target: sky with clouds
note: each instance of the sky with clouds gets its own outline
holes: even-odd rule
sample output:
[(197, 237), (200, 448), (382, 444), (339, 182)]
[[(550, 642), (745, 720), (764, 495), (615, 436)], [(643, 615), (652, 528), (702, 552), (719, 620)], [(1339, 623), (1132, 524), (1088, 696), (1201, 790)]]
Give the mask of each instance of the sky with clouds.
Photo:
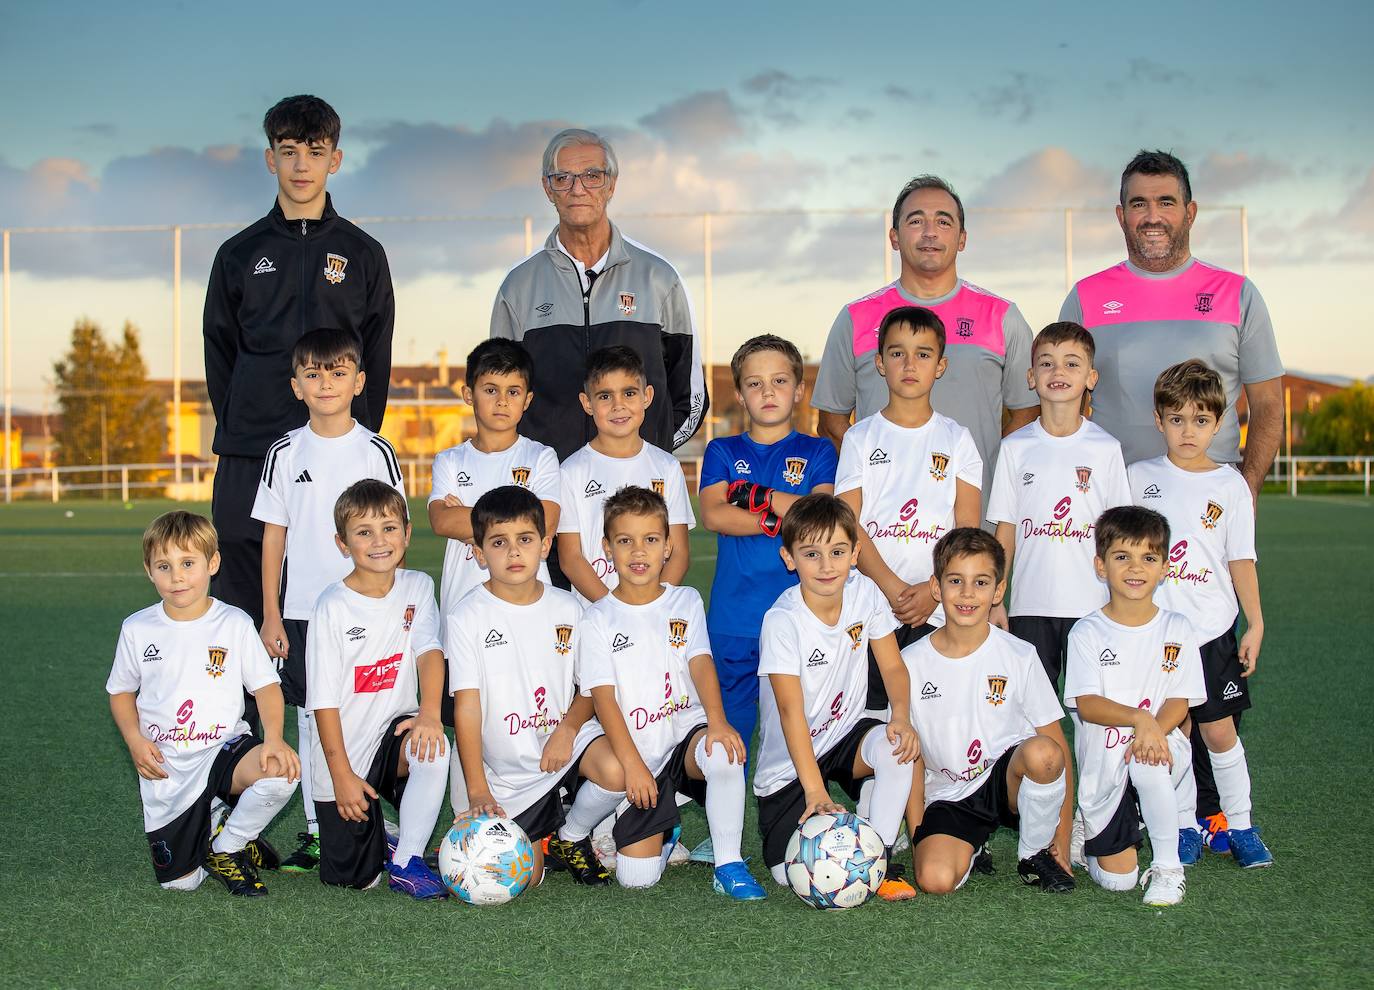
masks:
[[(906, 177), (931, 170), (955, 183), (971, 212), (961, 274), (1017, 301), (1034, 327), (1054, 319), (1065, 288), (1063, 207), (1075, 207), (1073, 274), (1083, 276), (1124, 254), (1111, 211), (1119, 169), (1139, 146), (1171, 148), (1190, 164), (1201, 211), (1193, 248), (1201, 258), (1240, 267), (1239, 204), (1248, 208), (1251, 274), (1270, 305), (1286, 365), (1297, 370), (1364, 377), (1374, 372), (1374, 319), (1356, 293), (1374, 271), (1374, 74), (1367, 50), (1374, 8), (1366, 4), (1240, 2), (1137, 5), (1057, 4), (1052, 14), (999, 0), (978, 4), (976, 13), (918, 16), (905, 4), (598, 2), (535, 8), (441, 4), (212, 5), (153, 1), (133, 6), (78, 2), (8, 8), (0, 36), (0, 90), (7, 94), (0, 143), (0, 226), (247, 223), (268, 210), (275, 188), (262, 163), (261, 113), (280, 96), (309, 91), (329, 99), (344, 119), (344, 166), (329, 186), (347, 217), (460, 216), (468, 221), (368, 224), (388, 249), (398, 293), (397, 362), (428, 361), (443, 347), (455, 361), (484, 335), (492, 296), (503, 272), (521, 256), (526, 214), (540, 243), (554, 218), (538, 187), (539, 155), (552, 132), (571, 123), (600, 129), (614, 141), (623, 168), (611, 215), (679, 266), (700, 309), (704, 291), (700, 218), (633, 215), (767, 210), (714, 219), (714, 358), (725, 361), (739, 340), (766, 328), (790, 336), (814, 357), (839, 306), (883, 282), (883, 214)], [(88, 315), (112, 330), (127, 318), (141, 326), (154, 375), (171, 372), (170, 238), (165, 234), (15, 234), (12, 241), (15, 403), (37, 408), (73, 319)], [(199, 316), (209, 259), (230, 230), (187, 230), (183, 246), (183, 373), (200, 376)]]

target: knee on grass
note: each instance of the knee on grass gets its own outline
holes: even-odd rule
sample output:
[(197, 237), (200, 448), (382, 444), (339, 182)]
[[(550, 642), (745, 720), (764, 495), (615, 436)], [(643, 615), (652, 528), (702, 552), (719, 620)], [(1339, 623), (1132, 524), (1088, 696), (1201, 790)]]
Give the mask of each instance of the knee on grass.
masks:
[(199, 867), (185, 876), (174, 880), (161, 883), (160, 885), (164, 890), (189, 892), (194, 891), (201, 885), (207, 875), (204, 870)]
[(1122, 892), (1134, 890), (1139, 876), (1138, 866), (1125, 873), (1109, 872), (1102, 867), (1096, 857), (1088, 856), (1087, 861), (1087, 871), (1094, 882), (1107, 891)]
[(960, 871), (956, 864), (948, 862), (919, 862), (916, 867), (916, 881), (919, 888), (927, 894), (940, 895), (950, 894), (959, 889), (968, 874), (968, 869)]
[(663, 872), (662, 856), (642, 857), (632, 857), (617, 852), (616, 878), (620, 886), (627, 889), (641, 889), (651, 887), (657, 884)]

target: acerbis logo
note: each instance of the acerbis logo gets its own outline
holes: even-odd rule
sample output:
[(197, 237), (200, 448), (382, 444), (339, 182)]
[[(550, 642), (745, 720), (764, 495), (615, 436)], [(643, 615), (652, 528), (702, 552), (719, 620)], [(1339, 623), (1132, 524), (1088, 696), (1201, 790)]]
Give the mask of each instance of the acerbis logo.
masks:
[(455, 479), (455, 484), (458, 486), (468, 486), (472, 484), (471, 478), (469, 474), (465, 472), (459, 472)]
[(869, 455), (868, 460), (870, 465), (888, 464), (890, 461), (887, 453), (879, 447), (874, 449)]
[(612, 652), (618, 652), (633, 645), (629, 637), (622, 633), (616, 633), (612, 642)]
[(254, 276), (276, 272), (274, 263), (264, 255), (255, 265), (252, 273)]
[(1162, 498), (1162, 492), (1158, 484), (1151, 484), (1145, 488), (1142, 494), (1144, 498)]
[(941, 697), (938, 689), (931, 681), (926, 681), (921, 690), (921, 699), (936, 699)]
[(1223, 700), (1233, 700), (1242, 696), (1242, 691), (1238, 684), (1233, 680), (1227, 682), (1222, 694)]
[(1115, 666), (1120, 664), (1116, 654), (1109, 648), (1102, 651), (1099, 657), (1100, 664), (1103, 666)]
[(751, 468), (748, 462), (741, 458), (736, 460), (733, 466), (734, 470), (739, 474), (746, 475), (751, 474)]
[(593, 497), (604, 493), (604, 488), (597, 480), (591, 479), (584, 488), (584, 497)]
[(808, 668), (812, 668), (825, 665), (828, 661), (823, 651), (818, 648), (815, 648), (805, 663)]
[(506, 641), (498, 629), (492, 628), (485, 637), (484, 648), (489, 648), (506, 645)]
[(151, 643), (143, 653), (143, 663), (158, 661), (163, 659), (156, 645)]

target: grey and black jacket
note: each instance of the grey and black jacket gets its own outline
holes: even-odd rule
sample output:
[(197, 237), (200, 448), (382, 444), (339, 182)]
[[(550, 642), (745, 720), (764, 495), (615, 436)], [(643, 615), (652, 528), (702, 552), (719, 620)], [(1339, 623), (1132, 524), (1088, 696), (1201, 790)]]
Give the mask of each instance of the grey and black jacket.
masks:
[(520, 423), (520, 433), (555, 449), (560, 462), (593, 438), (595, 426), (579, 405), (588, 354), (600, 348), (618, 344), (632, 346), (643, 358), (655, 396), (640, 432), (646, 441), (670, 452), (693, 437), (707, 411), (708, 400), (700, 347), (687, 295), (676, 270), (661, 256), (625, 237), (613, 223), (607, 259), (585, 293), (573, 260), (559, 248), (556, 227), (541, 250), (510, 270), (497, 293), (489, 335), (522, 341), (534, 363), (533, 402)]

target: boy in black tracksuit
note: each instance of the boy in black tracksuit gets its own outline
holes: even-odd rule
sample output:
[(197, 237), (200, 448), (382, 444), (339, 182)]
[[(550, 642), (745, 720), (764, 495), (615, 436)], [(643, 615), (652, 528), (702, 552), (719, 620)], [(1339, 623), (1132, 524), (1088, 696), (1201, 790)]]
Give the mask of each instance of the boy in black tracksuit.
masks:
[(361, 338), (366, 387), (353, 403), (353, 417), (370, 430), (380, 431), (388, 395), (395, 302), (386, 256), (379, 242), (335, 213), (326, 189), (327, 178), (339, 169), (340, 118), (328, 104), (314, 96), (294, 96), (280, 102), (265, 115), (267, 169), (277, 177), (278, 193), (270, 214), (221, 244), (210, 274), (203, 320), (207, 388), (216, 419), (213, 451), (220, 456), (214, 482), (212, 517), (219, 534), (222, 564), (211, 588), (213, 596), (246, 610), (261, 626), (261, 549), (263, 526), (250, 516), (268, 447), (285, 433), (304, 424), (307, 413), (290, 390), (292, 347), (305, 332), (319, 328), (347, 329)]

